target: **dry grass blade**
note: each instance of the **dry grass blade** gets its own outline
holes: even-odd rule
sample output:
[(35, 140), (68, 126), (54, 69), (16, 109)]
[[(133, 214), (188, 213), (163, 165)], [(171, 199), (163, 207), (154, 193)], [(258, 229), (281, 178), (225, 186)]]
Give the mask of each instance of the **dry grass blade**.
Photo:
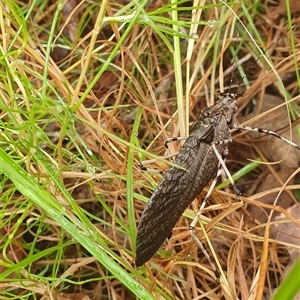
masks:
[[(273, 290), (279, 285), (289, 263), (299, 252), (299, 240), (295, 234), (299, 227), (295, 190), (299, 190), (299, 151), (272, 138), (236, 132), (227, 159), (227, 166), (232, 174), (242, 169), (249, 159), (255, 160), (258, 155), (266, 162), (236, 182), (244, 197), (239, 204), (230, 189), (212, 192), (196, 232), (220, 269), (221, 283), (217, 283), (206, 259), (189, 235), (188, 228), (207, 192), (207, 187), (180, 218), (169, 239), (145, 267), (138, 269), (134, 267), (136, 227), (147, 200), (163, 175), (142, 173), (138, 166), (139, 161), (160, 158), (152, 166), (164, 172), (169, 166), (161, 157), (166, 153), (164, 140), (185, 131), (199, 116), (203, 108), (213, 104), (219, 91), (231, 89), (233, 93), (246, 71), (246, 76), (238, 91), (247, 90), (239, 102), (238, 123), (270, 128), (299, 144), (299, 98), (300, 26), (290, 27), (299, 21), (293, 11), (285, 13), (280, 2), (276, 19), (271, 18), (270, 8), (247, 0), (229, 8), (221, 2), (200, 1), (173, 3), (165, 1), (104, 1), (97, 3), (85, 1), (17, 1), (5, 0), (0, 3), (1, 16), (0, 69), (0, 143), (1, 199), (0, 203), (1, 225), (1, 296), (6, 299), (57, 298), (71, 299), (88, 297), (92, 299), (254, 299), (255, 295), (270, 299)], [(271, 48), (255, 63), (261, 52), (250, 37), (263, 49)], [(180, 143), (169, 143), (173, 154), (181, 148)], [(246, 34), (236, 16), (247, 26), (250, 36)], [(263, 273), (268, 280), (260, 279)]]

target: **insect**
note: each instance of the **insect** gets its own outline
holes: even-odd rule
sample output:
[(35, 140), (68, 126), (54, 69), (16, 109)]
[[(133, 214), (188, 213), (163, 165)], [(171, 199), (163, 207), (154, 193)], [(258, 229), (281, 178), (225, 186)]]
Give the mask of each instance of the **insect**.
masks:
[[(136, 266), (141, 266), (146, 262), (155, 254), (167, 237), (169, 237), (176, 223), (185, 210), (200, 193), (209, 182), (214, 179), (208, 192), (195, 218), (189, 227), (192, 235), (204, 253), (213, 269), (216, 270), (207, 253), (194, 233), (195, 226), (201, 214), (222, 170), (224, 170), (230, 180), (238, 199), (241, 194), (235, 185), (225, 164), (226, 155), (228, 154), (228, 144), (231, 140), (231, 129), (251, 131), (255, 131), (276, 137), (296, 148), (300, 151), (300, 146), (288, 140), (272, 131), (265, 129), (239, 125), (234, 117), (237, 110), (236, 93), (220, 93), (216, 102), (213, 106), (205, 108), (190, 129), (190, 134), (173, 163), (181, 167), (171, 166), (165, 174), (150, 198), (142, 214), (138, 227), (136, 245)], [(172, 138), (167, 141), (177, 140)]]
[[(175, 164), (184, 168), (184, 170), (175, 166), (170, 167), (165, 174), (150, 198), (148, 203), (142, 214), (138, 227), (137, 242), (137, 250), (136, 265), (141, 266), (151, 258), (157, 251), (166, 238), (171, 234), (171, 232), (179, 218), (195, 198), (208, 184), (210, 180), (217, 176), (218, 166), (224, 167), (223, 163), (228, 152), (228, 144), (231, 140), (230, 129), (234, 129), (252, 131), (256, 131), (277, 137), (300, 150), (300, 146), (282, 137), (276, 133), (265, 129), (242, 126), (236, 123), (234, 115), (237, 110), (237, 106), (235, 95), (228, 93), (219, 95), (219, 98), (215, 105), (204, 109), (191, 128), (190, 134), (174, 161)], [(239, 196), (240, 194), (234, 183), (232, 183), (236, 194)], [(203, 209), (209, 194), (207, 194), (202, 205)], [(221, 156), (222, 162), (221, 164), (217, 154)]]
[(230, 130), (234, 123), (233, 116), (237, 108), (235, 99), (229, 95), (220, 99), (218, 103), (211, 107), (204, 109), (199, 118), (194, 124), (191, 129), (190, 134), (173, 163), (186, 169), (184, 170), (173, 166), (167, 171), (152, 195), (141, 217), (138, 228), (136, 265), (140, 266), (150, 259), (156, 252), (164, 241), (170, 234), (177, 221), (184, 211), (188, 206), (216, 174), (218, 166), (218, 160), (212, 147), (212, 143), (216, 144), (217, 151), (224, 156), (227, 151), (227, 143), (223, 141), (231, 139)]

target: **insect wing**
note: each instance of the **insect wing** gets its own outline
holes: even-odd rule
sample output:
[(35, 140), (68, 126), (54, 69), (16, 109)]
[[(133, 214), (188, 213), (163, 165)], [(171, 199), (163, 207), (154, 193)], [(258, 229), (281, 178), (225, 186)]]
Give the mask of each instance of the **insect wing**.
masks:
[[(151, 258), (161, 246), (164, 241), (171, 233), (176, 223), (184, 211), (215, 175), (218, 165), (218, 161), (210, 144), (216, 139), (220, 138), (216, 131), (225, 121), (221, 117), (210, 119), (211, 124), (207, 126), (207, 120), (200, 117), (193, 126), (193, 131), (182, 147), (174, 162), (176, 164), (186, 169), (184, 170), (174, 166), (170, 167), (151, 196), (147, 205), (142, 215), (138, 226), (137, 243), (137, 250), (136, 265), (141, 266)], [(223, 152), (225, 145), (218, 145), (219, 151)], [(229, 132), (226, 125), (226, 136), (230, 133)]]

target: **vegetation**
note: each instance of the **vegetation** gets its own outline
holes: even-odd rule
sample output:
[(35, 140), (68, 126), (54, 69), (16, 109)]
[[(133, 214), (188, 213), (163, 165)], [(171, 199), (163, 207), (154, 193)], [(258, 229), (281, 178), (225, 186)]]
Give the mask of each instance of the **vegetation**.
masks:
[[(91, 299), (234, 299), (269, 298), (282, 281), (296, 294), (300, 276), (291, 276), (288, 284), (283, 281), (286, 266), (299, 250), (299, 238), (294, 238), (300, 223), (295, 214), (296, 197), (299, 151), (274, 138), (256, 138), (247, 133), (236, 133), (227, 161), (229, 170), (238, 177), (237, 184), (245, 196), (240, 203), (229, 187), (213, 192), (209, 205), (199, 223), (199, 236), (216, 262), (221, 275), (221, 283), (217, 283), (207, 261), (189, 235), (188, 227), (207, 190), (202, 193), (179, 221), (170, 239), (150, 262), (138, 269), (134, 267), (136, 227), (145, 204), (162, 175), (144, 172), (138, 167), (139, 161), (155, 159), (150, 167), (160, 171), (166, 170), (171, 162), (163, 158), (166, 153), (163, 140), (171, 136), (186, 136), (190, 125), (204, 107), (214, 104), (218, 92), (230, 91), (245, 94), (238, 102), (240, 110), (237, 114), (240, 121), (255, 126), (263, 121), (265, 127), (278, 131), (299, 144), (299, 99), (300, 81), (299, 70), (300, 30), (295, 24), (292, 7), (286, 11), (279, 11), (275, 19), (276, 7), (264, 7), (262, 3), (250, 1), (225, 3), (221, 1), (142, 1), (25, 1), (3, 0), (0, 12), (1, 43), (0, 76), (0, 151), (1, 191), (0, 212), (1, 218), (0, 299), (78, 299), (87, 296)], [(249, 163), (249, 159), (276, 162), (272, 164)], [(174, 154), (181, 146), (171, 142), (170, 151)]]

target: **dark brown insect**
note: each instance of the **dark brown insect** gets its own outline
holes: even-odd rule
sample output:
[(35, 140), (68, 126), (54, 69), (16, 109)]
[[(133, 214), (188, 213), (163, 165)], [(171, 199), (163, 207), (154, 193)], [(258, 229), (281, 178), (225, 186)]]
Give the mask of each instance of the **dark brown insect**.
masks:
[[(136, 246), (136, 265), (141, 266), (146, 262), (155, 254), (167, 237), (169, 237), (176, 223), (185, 210), (211, 180), (215, 178), (213, 185), (217, 180), (217, 176), (218, 165), (224, 169), (224, 159), (228, 152), (227, 144), (231, 139), (230, 129), (234, 128), (240, 130), (255, 131), (274, 136), (295, 147), (300, 151), (300, 146), (282, 137), (276, 133), (265, 129), (246, 126), (242, 126), (236, 123), (234, 114), (237, 110), (237, 106), (235, 94), (229, 93), (219, 94), (219, 98), (215, 105), (204, 109), (191, 128), (190, 134), (173, 163), (185, 169), (182, 169), (175, 166), (170, 167), (165, 174), (150, 198), (142, 214), (138, 227)], [(200, 210), (204, 208), (206, 201), (210, 195), (207, 194), (201, 206)], [(234, 184), (232, 184), (238, 197), (240, 193)], [(219, 153), (221, 158), (217, 157), (216, 151)], [(195, 230), (191, 225), (190, 231)], [(196, 218), (198, 219), (200, 214), (198, 213)]]
[(215, 143), (218, 152), (224, 157), (227, 152), (227, 141), (231, 139), (230, 129), (234, 127), (234, 114), (238, 108), (233, 94), (228, 94), (227, 96), (221, 97), (215, 105), (204, 109), (199, 118), (193, 125), (191, 129), (190, 134), (173, 163), (186, 169), (184, 170), (173, 166), (169, 168), (153, 193), (141, 217), (138, 227), (136, 265), (141, 266), (151, 258), (170, 234), (176, 223), (185, 210), (195, 198), (203, 189), (208, 184), (210, 180), (216, 176), (219, 161), (213, 149), (212, 144)]
[[(136, 265), (141, 266), (151, 258), (160, 247), (167, 237), (169, 237), (176, 223), (185, 210), (191, 203), (201, 192), (206, 185), (214, 178), (209, 191), (203, 201), (200, 209), (190, 227), (191, 234), (199, 245), (215, 271), (216, 270), (207, 253), (194, 233), (195, 226), (204, 208), (212, 190), (217, 181), (222, 169), (224, 170), (230, 180), (236, 194), (239, 199), (240, 193), (235, 185), (231, 176), (225, 165), (225, 158), (228, 152), (228, 144), (231, 140), (231, 129), (254, 131), (274, 136), (289, 144), (300, 151), (300, 146), (286, 139), (275, 132), (265, 129), (239, 125), (235, 119), (235, 114), (237, 110), (236, 93), (228, 93), (219, 94), (216, 104), (203, 110), (199, 117), (191, 127), (190, 134), (173, 163), (181, 167), (172, 166), (165, 174), (150, 198), (142, 214), (138, 227), (136, 246)], [(264, 55), (267, 50), (263, 51), (255, 63)], [(243, 76), (236, 90), (237, 91), (244, 78)], [(175, 138), (168, 139), (172, 141), (178, 140)], [(232, 75), (230, 86), (232, 82), (233, 76)], [(280, 37), (270, 47), (278, 41)]]

